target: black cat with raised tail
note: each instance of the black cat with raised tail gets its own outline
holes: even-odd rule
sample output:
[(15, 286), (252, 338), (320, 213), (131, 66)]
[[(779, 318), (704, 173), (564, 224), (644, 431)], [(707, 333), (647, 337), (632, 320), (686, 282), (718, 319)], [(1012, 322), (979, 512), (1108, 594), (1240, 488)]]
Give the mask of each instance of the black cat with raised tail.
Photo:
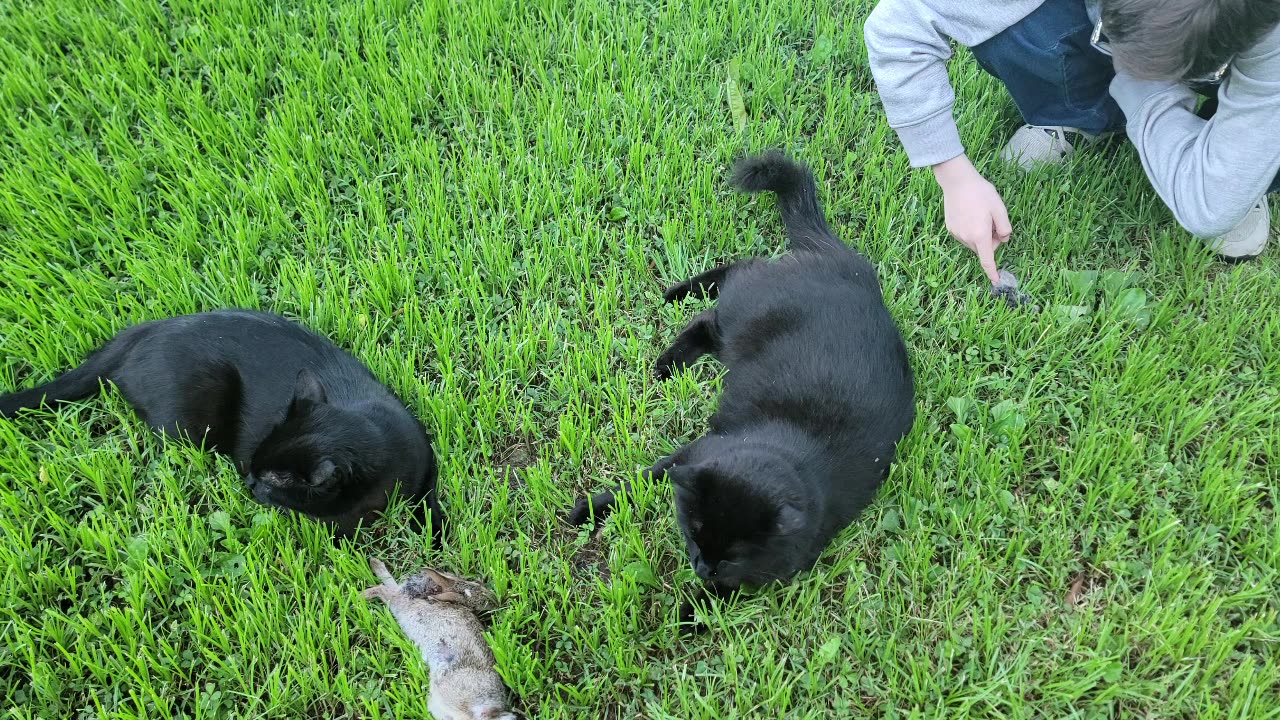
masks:
[(359, 360), (326, 339), (278, 315), (251, 310), (227, 309), (144, 322), (124, 329), (74, 369), (45, 384), (0, 397), (0, 418), (12, 418), (21, 410), (85, 399), (98, 394), (104, 381), (115, 385), (147, 425), (169, 437), (183, 437), (232, 458), (258, 503), (307, 515), (332, 527), (337, 538), (350, 535), (362, 521), (366, 526), (396, 492), (413, 503), (415, 522), (422, 527), (429, 509), (432, 534), (440, 540), (444, 519), (437, 497), (437, 465), (429, 432)]
[[(875, 268), (834, 234), (819, 207), (814, 180), (809, 168), (775, 152), (739, 161), (733, 170), (732, 183), (744, 192), (775, 192), (789, 240), (789, 254), (774, 260), (754, 258), (719, 266), (665, 290), (667, 302), (694, 296), (718, 299), (715, 308), (698, 314), (657, 361), (655, 374), (663, 380), (710, 353), (727, 367), (723, 391), (707, 433), (654, 464), (647, 472), (673, 482), (679, 523), (691, 563), (707, 590), (723, 596), (743, 586), (786, 580), (815, 563), (831, 539), (858, 516), (887, 477), (899, 440), (909, 432), (915, 420), (913, 375), (901, 333), (884, 304)], [(615, 501), (615, 492), (603, 492), (590, 499), (581, 499), (568, 516), (573, 525), (604, 518)]]

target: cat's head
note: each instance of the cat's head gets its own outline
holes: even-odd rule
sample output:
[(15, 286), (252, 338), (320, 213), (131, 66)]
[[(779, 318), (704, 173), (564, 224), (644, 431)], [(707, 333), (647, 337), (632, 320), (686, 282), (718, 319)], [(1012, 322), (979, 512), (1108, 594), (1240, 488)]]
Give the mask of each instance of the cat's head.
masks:
[(732, 591), (745, 584), (757, 586), (788, 578), (799, 570), (811, 545), (811, 538), (817, 531), (816, 520), (810, 520), (803, 500), (788, 493), (787, 489), (797, 487), (793, 470), (783, 463), (745, 454), (722, 456), (700, 464), (675, 466), (665, 472), (675, 488), (678, 518), (691, 564), (701, 580), (717, 590)]
[(253, 454), (245, 479), (256, 500), (266, 505), (287, 509), (322, 518), (344, 515), (367, 504), (369, 493), (381, 487), (386, 470), (380, 466), (384, 444), (375, 424), (362, 415), (328, 403), (325, 391), (314, 374), (304, 368), (298, 375), (293, 395), (284, 418), (268, 435)]

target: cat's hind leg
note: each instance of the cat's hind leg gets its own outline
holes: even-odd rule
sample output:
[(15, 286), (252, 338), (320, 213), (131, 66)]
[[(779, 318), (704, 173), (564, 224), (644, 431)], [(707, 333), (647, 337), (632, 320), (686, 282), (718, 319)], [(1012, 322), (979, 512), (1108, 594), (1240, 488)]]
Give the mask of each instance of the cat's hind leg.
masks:
[(81, 365), (40, 386), (0, 396), (0, 418), (12, 418), (21, 410), (54, 407), (65, 403), (86, 399), (100, 392), (104, 381), (114, 381), (114, 376), (135, 344), (149, 332), (150, 322), (124, 329), (99, 349), (89, 355)]
[(664, 299), (668, 302), (676, 302), (689, 296), (712, 299), (717, 298), (722, 285), (732, 270), (739, 265), (752, 261), (748, 260), (739, 262), (722, 264), (689, 279), (668, 287), (664, 292)]
[[(144, 421), (154, 430), (171, 439), (182, 439), (208, 450), (235, 458), (244, 398), (243, 380), (239, 371), (231, 362), (195, 363), (184, 376), (165, 376), (162, 371), (148, 371), (148, 367), (132, 368), (120, 378), (120, 386), (127, 399), (134, 403)], [(175, 397), (172, 389), (180, 386), (180, 391)], [(163, 376), (166, 382), (158, 381)]]
[(699, 314), (682, 330), (673, 343), (659, 358), (655, 364), (654, 375), (660, 380), (665, 380), (692, 364), (704, 355), (716, 353), (719, 346), (719, 336), (715, 310), (708, 310)]

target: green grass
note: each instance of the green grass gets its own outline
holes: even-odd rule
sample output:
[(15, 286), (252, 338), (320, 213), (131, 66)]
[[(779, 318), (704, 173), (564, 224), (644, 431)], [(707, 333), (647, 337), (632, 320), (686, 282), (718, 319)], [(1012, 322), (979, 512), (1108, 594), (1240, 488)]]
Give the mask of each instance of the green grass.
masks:
[[(925, 173), (911, 172), (878, 106), (859, 33), (870, 2), (402, 1), (265, 3), (247, 0), (33, 0), (0, 8), (0, 388), (30, 385), (72, 365), (119, 328), (146, 319), (231, 305), (271, 309), (301, 320), (359, 355), (436, 431), (451, 535), (442, 549), (410, 531), (401, 507), (352, 545), (332, 546), (315, 525), (270, 514), (249, 499), (227, 461), (153, 438), (118, 396), (0, 424), (1, 696), (9, 718), (425, 718), (427, 671), (388, 613), (358, 597), (373, 580), (363, 557), (377, 552), (399, 573), (427, 562), (488, 580), (504, 602), (489, 633), (502, 673), (529, 717), (1280, 718), (1280, 479), (1280, 260), (1223, 267), (1173, 224), (1124, 145), (1024, 178), (995, 167), (992, 156), (1018, 120), (1006, 95), (965, 56), (952, 65), (964, 138), (1008, 199), (1016, 237), (999, 258), (1048, 311), (1037, 316), (994, 304), (975, 261), (944, 233), (939, 193)], [(691, 585), (667, 487), (645, 483), (598, 536), (566, 529), (556, 519), (578, 494), (615, 482), (700, 432), (716, 400), (719, 367), (709, 361), (665, 386), (649, 380), (649, 366), (695, 308), (662, 306), (659, 289), (721, 260), (782, 251), (774, 204), (728, 192), (724, 172), (737, 155), (781, 145), (814, 166), (833, 225), (875, 261), (918, 370), (920, 417), (878, 502), (799, 580), (708, 611), (711, 634), (684, 640), (674, 630), (675, 603)], [(747, 119), (741, 133), (726, 101), (725, 73), (736, 59)]]

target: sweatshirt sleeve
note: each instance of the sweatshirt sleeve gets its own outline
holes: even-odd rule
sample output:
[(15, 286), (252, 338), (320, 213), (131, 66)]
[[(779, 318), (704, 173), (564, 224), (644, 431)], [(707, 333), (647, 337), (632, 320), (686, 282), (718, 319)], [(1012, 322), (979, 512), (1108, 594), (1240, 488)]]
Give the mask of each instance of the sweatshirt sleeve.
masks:
[(964, 153), (952, 111), (955, 98), (944, 63), (952, 56), (951, 41), (970, 47), (984, 42), (1028, 15), (1042, 4), (1044, 0), (1006, 0), (999, 2), (975, 2), (971, 0), (880, 0), (865, 24), (864, 33), (871, 69), (889, 124), (898, 135), (913, 167), (929, 166), (951, 159)]
[(1182, 226), (1196, 237), (1217, 237), (1236, 227), (1264, 194), (1280, 170), (1280, 26), (1233, 62), (1230, 74), (1220, 89), (1218, 110), (1208, 122), (1195, 115), (1196, 95), (1189, 89), (1177, 84), (1142, 81), (1118, 72), (1110, 91), (1127, 117), (1127, 133), (1137, 149), (1151, 184)]

